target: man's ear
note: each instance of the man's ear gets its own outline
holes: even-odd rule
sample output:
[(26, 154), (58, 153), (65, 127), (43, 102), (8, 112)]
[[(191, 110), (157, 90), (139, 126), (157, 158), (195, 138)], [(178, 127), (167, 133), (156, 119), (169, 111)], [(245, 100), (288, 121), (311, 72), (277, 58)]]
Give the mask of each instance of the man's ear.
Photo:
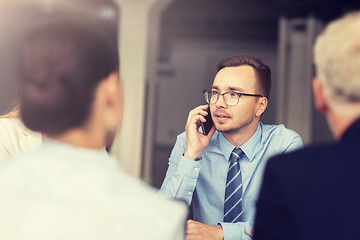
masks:
[(314, 103), (316, 108), (320, 113), (325, 114), (328, 112), (329, 108), (326, 98), (324, 94), (324, 90), (321, 82), (319, 78), (317, 77), (316, 76), (313, 80), (313, 87)]
[(260, 117), (266, 109), (268, 104), (268, 99), (266, 97), (262, 97), (258, 99), (258, 108), (256, 114), (257, 117)]

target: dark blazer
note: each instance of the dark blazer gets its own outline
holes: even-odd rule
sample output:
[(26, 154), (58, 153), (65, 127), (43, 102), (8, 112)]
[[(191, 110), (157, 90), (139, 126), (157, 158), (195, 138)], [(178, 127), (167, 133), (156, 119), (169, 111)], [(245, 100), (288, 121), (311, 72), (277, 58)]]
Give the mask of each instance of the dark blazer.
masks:
[(263, 183), (257, 205), (257, 210), (254, 229), (254, 239), (259, 240), (265, 239), (269, 240), (273, 239), (280, 240), (284, 239), (293, 240), (323, 240), (360, 240), (360, 118), (347, 129), (340, 141), (329, 144), (309, 147), (287, 154), (279, 156), (269, 160), (264, 174)]

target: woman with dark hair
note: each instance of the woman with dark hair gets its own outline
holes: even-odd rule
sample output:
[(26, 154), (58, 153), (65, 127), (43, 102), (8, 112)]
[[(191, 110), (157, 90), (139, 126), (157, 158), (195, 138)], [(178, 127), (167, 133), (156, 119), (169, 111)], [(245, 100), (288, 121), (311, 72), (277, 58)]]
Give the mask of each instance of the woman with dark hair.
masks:
[(20, 59), (20, 99), (21, 109), (20, 114), (23, 122), (29, 129), (45, 134), (46, 138), (40, 148), (28, 154), (14, 158), (0, 169), (0, 226), (0, 239), (14, 240), (33, 239), (85, 239), (89, 240), (107, 239), (184, 239), (183, 227), (187, 208), (181, 202), (171, 202), (157, 195), (155, 191), (123, 172), (115, 159), (104, 152), (103, 147), (111, 144), (114, 138), (121, 120), (123, 104), (118, 72), (118, 53), (101, 34), (79, 25), (53, 23), (40, 28), (26, 39)]

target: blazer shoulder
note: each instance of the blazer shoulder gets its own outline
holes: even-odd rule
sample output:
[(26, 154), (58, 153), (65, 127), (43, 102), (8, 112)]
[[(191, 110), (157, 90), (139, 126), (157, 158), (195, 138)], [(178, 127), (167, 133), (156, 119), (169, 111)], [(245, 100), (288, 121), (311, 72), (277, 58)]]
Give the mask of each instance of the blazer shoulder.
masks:
[(285, 170), (292, 167), (295, 168), (297, 167), (302, 168), (302, 166), (308, 167), (309, 165), (324, 164), (323, 161), (326, 161), (327, 157), (333, 155), (333, 152), (336, 147), (336, 143), (329, 144), (322, 144), (312, 145), (299, 149), (295, 150), (291, 152), (275, 156), (270, 159), (268, 163), (271, 167), (275, 167), (279, 166)]

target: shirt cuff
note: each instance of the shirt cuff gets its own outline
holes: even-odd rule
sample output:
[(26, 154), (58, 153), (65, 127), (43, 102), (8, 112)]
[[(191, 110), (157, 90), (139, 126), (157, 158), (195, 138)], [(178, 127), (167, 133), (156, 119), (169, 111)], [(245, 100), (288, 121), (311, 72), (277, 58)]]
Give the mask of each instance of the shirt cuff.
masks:
[(200, 170), (201, 164), (202, 161), (195, 161), (190, 159), (183, 156), (181, 156), (178, 167), (177, 168), (177, 174), (184, 176), (178, 190), (178, 196), (183, 199), (190, 205), (192, 198), (196, 185)]
[(243, 222), (232, 223), (224, 222), (217, 223), (222, 226), (223, 231), (224, 235), (224, 240), (249, 240), (253, 239), (249, 236), (249, 233), (246, 233), (245, 226)]
[(199, 174), (202, 161), (201, 160), (197, 161), (181, 156), (177, 169), (178, 172), (187, 176), (193, 179), (197, 179)]

